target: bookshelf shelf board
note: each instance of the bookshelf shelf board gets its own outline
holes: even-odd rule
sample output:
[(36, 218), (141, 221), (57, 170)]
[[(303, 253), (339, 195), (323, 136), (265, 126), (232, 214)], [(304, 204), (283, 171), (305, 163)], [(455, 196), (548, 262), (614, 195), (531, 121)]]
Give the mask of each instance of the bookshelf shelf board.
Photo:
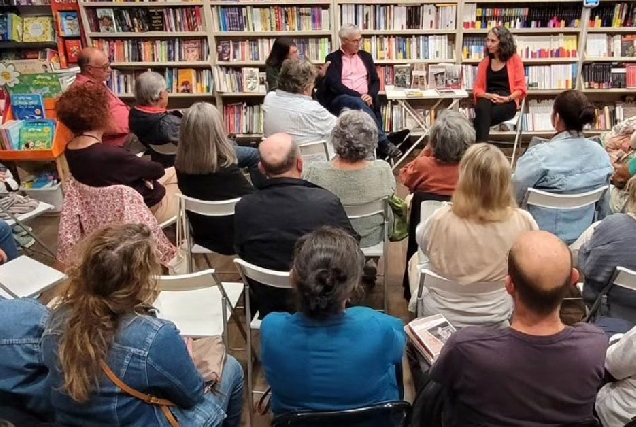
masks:
[(236, 7), (247, 6), (273, 6), (296, 5), (331, 5), (331, 0), (283, 0), (277, 1), (273, 0), (255, 1), (240, 1), (242, 0), (236, 1), (232, 0), (228, 1), (224, 1), (212, 0), (209, 5), (216, 6), (232, 6)]
[(451, 63), (455, 63), (455, 59), (383, 59), (381, 60), (374, 60), (374, 64), (414, 64), (419, 63), (428, 64)]
[(636, 57), (585, 57), (583, 62), (585, 63), (600, 62), (636, 62)]
[(116, 38), (120, 39), (131, 38), (177, 38), (181, 37), (186, 38), (200, 38), (207, 37), (208, 33), (204, 31), (177, 32), (161, 31), (149, 31), (145, 32), (118, 32), (114, 33), (104, 32), (89, 32), (86, 37), (99, 39), (102, 38)]
[(458, 30), (456, 29), (393, 29), (391, 30), (362, 30), (361, 33), (363, 35), (428, 35), (451, 34), (456, 34)]
[(124, 7), (151, 7), (155, 8), (164, 7), (180, 7), (199, 6), (203, 5), (203, 0), (190, 0), (188, 1), (164, 1), (142, 2), (130, 2), (126, 1), (122, 2), (80, 2), (80, 6), (89, 7), (111, 8), (115, 7), (119, 8)]
[[(527, 93), (529, 97), (536, 96), (555, 96), (568, 89), (534, 89), (530, 88)], [(466, 89), (466, 91), (470, 94), (474, 93), (472, 89)]]
[(612, 88), (608, 89), (582, 89), (582, 93), (583, 92), (587, 94), (632, 94), (636, 93), (636, 88)]
[(165, 61), (143, 62), (112, 62), (110, 67), (117, 68), (136, 68), (159, 67), (209, 67), (211, 62), (205, 61)]
[(534, 5), (535, 4), (553, 4), (558, 2), (561, 3), (580, 3), (580, 0), (556, 0), (558, 1), (552, 0), (471, 0), (469, 1), (465, 1), (465, 4), (474, 4), (472, 3), (481, 4), (490, 4), (515, 3), (517, 4), (522, 3)]
[(339, 0), (337, 4), (348, 4), (381, 5), (398, 4), (402, 5), (403, 4), (457, 4), (457, 0), (442, 1), (440, 0)]
[(218, 94), (222, 97), (263, 97), (268, 94), (261, 92), (223, 92)]
[[(169, 93), (169, 98), (190, 98), (211, 97), (215, 97), (214, 93)], [(116, 96), (120, 98), (134, 98), (134, 93), (116, 93)]]
[[(521, 130), (521, 136), (551, 137), (555, 135), (555, 130), (549, 130), (529, 131)], [(490, 136), (498, 137), (499, 136), (515, 136), (517, 131), (491, 131)], [(597, 135), (606, 130), (585, 130), (584, 133), (585, 136), (592, 136)]]
[[(567, 58), (530, 58), (522, 59), (523, 64), (551, 64), (570, 63), (574, 63), (578, 62), (578, 58), (574, 57)], [(480, 63), (483, 59), (462, 59), (461, 64), (476, 64)]]
[(636, 34), (636, 28), (632, 27), (598, 27), (596, 28), (588, 28), (588, 33), (631, 33)]
[(319, 37), (330, 36), (333, 32), (330, 30), (311, 30), (307, 31), (262, 31), (258, 32), (254, 31), (217, 31), (213, 33), (216, 37), (275, 37), (285, 35), (289, 36), (304, 37), (312, 36)]
[(234, 60), (232, 61), (221, 61), (217, 60), (215, 64), (215, 65), (224, 66), (229, 66), (252, 67), (256, 67), (263, 66), (265, 65), (265, 61), (238, 61)]
[(32, 49), (57, 48), (57, 42), (24, 42), (4, 41), (0, 41), (0, 49), (16, 49), (27, 48)]
[[(580, 29), (576, 27), (563, 27), (559, 28), (518, 28), (510, 29), (511, 33), (516, 34), (538, 34), (573, 33), (580, 33)], [(487, 34), (490, 29), (485, 29), (464, 29), (463, 32), (465, 34)]]

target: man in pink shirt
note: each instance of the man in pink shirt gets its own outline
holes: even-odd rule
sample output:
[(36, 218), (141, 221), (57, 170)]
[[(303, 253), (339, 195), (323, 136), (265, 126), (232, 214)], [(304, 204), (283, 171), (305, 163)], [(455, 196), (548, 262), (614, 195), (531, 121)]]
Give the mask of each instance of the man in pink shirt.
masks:
[[(74, 84), (104, 84), (111, 76), (111, 71), (109, 59), (101, 50), (94, 47), (88, 47), (81, 50), (78, 60), (80, 72), (76, 77)], [(110, 127), (104, 135), (103, 139), (103, 143), (123, 147), (129, 138), (130, 133), (129, 124), (129, 107), (111, 91), (109, 89), (109, 108), (112, 118)]]
[(378, 127), (378, 150), (381, 157), (394, 158), (398, 157), (402, 154), (395, 144), (400, 144), (409, 136), (409, 130), (403, 130), (386, 135), (382, 128), (382, 121), (378, 99), (380, 83), (372, 55), (359, 48), (362, 38), (360, 30), (353, 24), (344, 24), (339, 31), (339, 35), (341, 42), (341, 49), (331, 53), (326, 57), (325, 62), (331, 62), (325, 76), (325, 86), (320, 101), (336, 116), (345, 108), (365, 111), (375, 120)]

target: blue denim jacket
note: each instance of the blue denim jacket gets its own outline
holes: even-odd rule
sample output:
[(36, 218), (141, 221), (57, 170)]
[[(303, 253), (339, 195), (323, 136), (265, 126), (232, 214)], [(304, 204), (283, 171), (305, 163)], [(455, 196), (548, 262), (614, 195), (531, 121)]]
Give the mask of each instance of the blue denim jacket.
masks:
[[(146, 315), (132, 314), (122, 319), (107, 361), (110, 368), (125, 384), (141, 392), (172, 401), (177, 406), (171, 410), (183, 427), (194, 426), (220, 426), (225, 418), (225, 411), (217, 405), (210, 393), (204, 394), (204, 381), (194, 364), (183, 339), (173, 323)], [(44, 361), (51, 371), (52, 402), (56, 412), (56, 426), (83, 426), (87, 427), (108, 426), (150, 427), (157, 426), (166, 427), (170, 425), (158, 406), (147, 404), (123, 392), (103, 375), (100, 380), (98, 391), (94, 391), (89, 401), (85, 403), (77, 403), (63, 391), (64, 377), (59, 367), (58, 344), (68, 316), (63, 310), (52, 314), (43, 338)]]
[(43, 419), (51, 418), (53, 413), (47, 382), (48, 370), (42, 359), (41, 342), (42, 337), (49, 313), (47, 308), (36, 300), (32, 299), (22, 299), (6, 300), (0, 296), (0, 404), (20, 408)]
[[(518, 161), (513, 179), (517, 202), (521, 204), (528, 188), (535, 188), (554, 193), (571, 194), (589, 191), (608, 185), (613, 169), (609, 156), (601, 145), (585, 138), (581, 135), (567, 132), (562, 132), (554, 137), (551, 141), (530, 147)], [(528, 210), (534, 217), (540, 229), (553, 233), (569, 244), (575, 241), (593, 221), (594, 207), (572, 210), (556, 210), (528, 206)], [(608, 210), (609, 196), (607, 192), (605, 197), (601, 202), (600, 219), (605, 216)]]

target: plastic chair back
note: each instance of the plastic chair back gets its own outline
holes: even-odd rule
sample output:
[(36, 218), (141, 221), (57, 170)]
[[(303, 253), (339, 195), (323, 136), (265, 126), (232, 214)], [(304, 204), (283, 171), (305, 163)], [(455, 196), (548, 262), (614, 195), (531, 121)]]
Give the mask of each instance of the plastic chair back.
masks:
[(275, 418), (272, 423), (272, 427), (350, 427), (404, 427), (408, 426), (410, 422), (411, 406), (408, 402), (402, 401), (395, 401), (393, 402), (386, 402), (371, 406), (353, 409), (337, 411), (308, 411), (284, 414)]

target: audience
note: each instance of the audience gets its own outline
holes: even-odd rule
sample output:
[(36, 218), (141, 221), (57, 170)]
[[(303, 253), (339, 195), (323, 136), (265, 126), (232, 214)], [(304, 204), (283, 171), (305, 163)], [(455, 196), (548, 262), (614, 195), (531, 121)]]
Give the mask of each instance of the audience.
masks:
[(28, 424), (21, 424), (19, 414), (7, 415), (8, 410), (25, 412), (37, 417), (43, 421), (52, 420), (53, 416), (50, 394), (50, 387), (47, 383), (48, 370), (43, 361), (41, 349), (41, 340), (49, 314), (48, 309), (36, 300), (32, 299), (19, 299), (7, 300), (0, 296), (0, 419), (5, 418), (19, 426)]
[(453, 334), (443, 347), (442, 352), (430, 371), (430, 378), (443, 386), (453, 403), (446, 413), (455, 416), (455, 425), (467, 426), (486, 425), (526, 427), (533, 426), (580, 425), (586, 420), (592, 420), (596, 393), (602, 382), (604, 370), (603, 366), (608, 338), (602, 331), (587, 323), (564, 326), (559, 317), (559, 307), (568, 288), (576, 283), (579, 274), (573, 269), (569, 248), (556, 237), (544, 231), (534, 231), (522, 234), (512, 248), (508, 257), (508, 275), (506, 279), (506, 289), (514, 301), (514, 312), (510, 328), (468, 327)]
[(81, 254), (81, 263), (70, 275), (70, 280), (50, 318), (43, 339), (44, 362), (50, 371), (50, 392), (56, 414), (56, 425), (119, 425), (140, 426), (167, 425), (167, 419), (160, 409), (129, 394), (106, 377), (109, 371), (126, 385), (140, 393), (171, 401), (174, 405), (169, 410), (181, 425), (239, 427), (243, 395), (243, 375), (241, 366), (232, 356), (227, 355), (220, 382), (213, 386), (205, 383), (184, 340), (173, 323), (154, 317), (151, 305), (159, 293), (155, 276), (160, 270), (149, 228), (141, 225), (117, 225), (106, 227), (92, 235)]
[[(377, 129), (372, 119), (364, 112), (353, 110), (341, 114), (331, 135), (331, 139), (337, 156), (331, 161), (313, 162), (309, 164), (304, 175), (305, 179), (335, 194), (344, 205), (357, 205), (387, 198), (394, 194), (396, 186), (392, 170), (388, 163), (382, 160), (367, 160), (373, 155), (374, 147), (374, 142), (377, 138)], [(379, 214), (370, 217), (351, 220), (352, 226), (361, 237), (360, 246), (365, 247), (374, 246), (384, 240), (383, 215)]]
[[(590, 239), (581, 246), (578, 253), (578, 266), (585, 279), (583, 291), (584, 300), (590, 305), (596, 300), (600, 292), (607, 284), (617, 266), (636, 270), (636, 251), (632, 245), (636, 236), (636, 178), (632, 178), (628, 183), (627, 188), (629, 196), (626, 206), (626, 212), (610, 215), (596, 225)], [(622, 317), (636, 325), (636, 297), (634, 291), (619, 287), (612, 287), (607, 298), (612, 299), (610, 316)], [(621, 316), (615, 316), (618, 312)]]
[[(214, 106), (208, 103), (198, 102), (187, 110), (180, 126), (180, 140), (188, 143), (179, 144), (175, 162), (175, 168), (177, 173), (179, 189), (186, 196), (205, 201), (220, 201), (238, 198), (253, 192), (253, 188), (237, 164), (236, 154), (225, 134), (221, 114)], [(218, 253), (229, 255), (234, 254), (234, 216), (210, 217), (188, 212), (188, 218), (192, 228), (192, 236), (196, 243)]]
[[(552, 123), (558, 134), (548, 142), (529, 147), (517, 163), (513, 179), (515, 187), (515, 193), (518, 203), (522, 204), (528, 189), (533, 188), (560, 194), (578, 194), (608, 185), (613, 169), (609, 156), (600, 144), (584, 138), (583, 127), (594, 122), (596, 117), (596, 109), (580, 91), (566, 90), (558, 95), (555, 100), (552, 115)], [(551, 232), (568, 244), (573, 243), (594, 220), (595, 206), (580, 209), (560, 210), (528, 206), (529, 211), (538, 223), (540, 229)], [(601, 219), (608, 209), (608, 195), (600, 201)]]
[(375, 64), (372, 55), (360, 49), (362, 38), (361, 32), (354, 24), (344, 24), (338, 32), (342, 47), (326, 56), (326, 62), (330, 63), (325, 75), (325, 85), (321, 103), (335, 115), (339, 115), (344, 108), (361, 110), (370, 115), (376, 123), (379, 135), (378, 149), (380, 157), (396, 158), (401, 156), (401, 152), (395, 144), (400, 144), (409, 136), (409, 130), (404, 130), (387, 135), (383, 131), (378, 95), (380, 83)]
[(399, 400), (401, 379), (401, 369), (395, 369), (401, 364), (406, 342), (402, 321), (367, 307), (344, 308), (361, 279), (364, 257), (354, 238), (344, 231), (331, 227), (322, 227), (303, 237), (297, 242), (291, 272), (291, 280), (296, 290), (298, 314), (272, 313), (263, 320), (261, 331), (261, 357), (267, 382), (272, 388), (271, 407), (274, 415), (301, 410), (338, 410), (355, 408), (387, 401)]
[[(259, 150), (261, 159), (260, 169), (268, 178), (265, 184), (254, 193), (243, 196), (236, 206), (235, 213), (234, 234), (235, 248), (239, 257), (246, 261), (261, 267), (281, 271), (288, 271), (292, 260), (294, 245), (297, 239), (321, 226), (328, 225), (342, 228), (354, 236), (359, 237), (352, 227), (341, 203), (337, 196), (322, 188), (302, 179), (303, 163), (298, 146), (288, 134), (274, 134), (260, 143)], [(289, 299), (291, 293), (285, 289), (275, 289), (253, 282), (252, 289), (256, 300), (253, 312), (259, 311), (261, 318), (273, 311), (289, 311), (294, 307)]]
[(108, 97), (106, 107), (109, 115), (112, 119), (104, 130), (103, 143), (107, 145), (112, 145), (120, 147), (124, 147), (130, 140), (131, 136), (129, 126), (129, 112), (130, 108), (109, 89), (106, 86), (105, 82), (109, 80), (111, 76), (111, 72), (110, 63), (107, 55), (101, 50), (95, 47), (86, 47), (80, 51), (78, 58), (78, 65), (80, 69), (72, 86), (87, 84), (102, 86), (108, 90), (106, 92)]
[(0, 220), (0, 264), (2, 264), (12, 260), (18, 257), (18, 250), (16, 242), (14, 236), (12, 227), (4, 220)]
[(57, 117), (75, 136), (66, 146), (65, 155), (71, 175), (82, 184), (95, 187), (102, 187), (119, 184), (130, 186), (142, 195), (146, 204), (160, 223), (176, 216), (178, 205), (175, 195), (179, 192), (174, 168), (164, 169), (161, 164), (137, 157), (123, 148), (102, 143), (104, 133), (113, 119), (108, 111), (108, 90), (103, 86), (76, 85), (70, 88), (59, 97), (56, 106)]
[[(494, 146), (484, 143), (479, 143), (469, 147), (461, 161), (458, 185), (452, 199), (452, 204), (441, 207), (424, 223), (417, 227), (417, 240), (428, 261), (424, 265), (433, 272), (460, 285), (462, 289), (459, 293), (456, 288), (446, 289), (424, 290), (424, 315), (442, 313), (456, 328), (471, 325), (507, 327), (511, 309), (511, 301), (504, 288), (504, 280), (507, 273), (505, 261), (506, 255), (519, 235), (530, 230), (537, 230), (537, 225), (529, 213), (517, 207), (512, 192), (510, 164), (501, 151)], [(498, 291), (488, 289), (479, 294), (471, 290), (471, 286), (483, 282), (502, 282)]]
[(597, 394), (595, 408), (602, 425), (606, 427), (623, 427), (636, 416), (636, 359), (633, 352), (636, 347), (636, 326), (621, 337), (619, 341), (611, 345), (607, 350), (605, 362), (605, 370), (611, 377), (610, 382), (602, 387)]
[(445, 111), (438, 118), (429, 131), (429, 143), (419, 156), (402, 168), (399, 175), (401, 182), (408, 188), (411, 193), (420, 192), (449, 196), (455, 191), (459, 175), (459, 162), (469, 146), (475, 142), (475, 130), (463, 113), (452, 111)]

